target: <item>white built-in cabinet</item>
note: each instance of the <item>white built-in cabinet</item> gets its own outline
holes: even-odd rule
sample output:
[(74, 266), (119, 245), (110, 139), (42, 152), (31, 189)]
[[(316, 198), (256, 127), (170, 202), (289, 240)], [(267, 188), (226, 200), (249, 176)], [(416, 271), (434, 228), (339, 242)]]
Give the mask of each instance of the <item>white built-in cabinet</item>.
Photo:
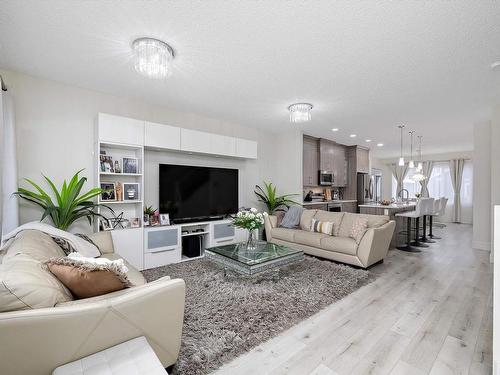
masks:
[(144, 146), (144, 121), (101, 113), (98, 116), (98, 133), (99, 141), (104, 142), (123, 144), (139, 145)]
[(181, 150), (181, 128), (168, 125), (161, 124), (149, 122), (146, 121), (144, 131), (144, 142), (145, 146), (153, 148), (175, 150)]
[[(243, 241), (246, 233), (231, 226), (228, 220), (223, 221), (185, 224), (180, 226), (142, 227), (144, 204), (144, 150), (148, 149), (207, 154), (216, 156), (257, 159), (257, 142), (249, 140), (188, 129), (107, 114), (99, 113), (96, 122), (96, 137), (95, 158), (97, 186), (103, 183), (137, 184), (139, 190), (137, 199), (130, 201), (121, 200), (111, 201), (102, 201), (101, 196), (98, 201), (109, 206), (118, 214), (123, 213), (123, 217), (127, 219), (139, 218), (140, 228), (113, 229), (111, 233), (116, 253), (122, 256), (132, 265), (140, 270), (182, 261), (182, 236), (181, 231), (193, 227), (204, 227), (204, 247), (234, 243)], [(118, 173), (101, 170), (100, 157), (102, 153), (119, 161), (123, 171), (122, 158), (136, 158), (138, 167), (137, 173)], [(109, 213), (103, 208), (99, 211), (109, 217)], [(100, 230), (99, 225), (95, 229)]]

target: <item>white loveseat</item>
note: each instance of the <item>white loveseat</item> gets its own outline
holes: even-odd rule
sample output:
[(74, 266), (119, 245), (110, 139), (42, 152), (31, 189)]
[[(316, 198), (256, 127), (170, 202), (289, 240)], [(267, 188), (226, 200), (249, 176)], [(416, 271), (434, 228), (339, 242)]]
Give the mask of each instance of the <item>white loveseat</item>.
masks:
[[(267, 241), (302, 250), (307, 254), (324, 258), (365, 268), (382, 261), (387, 254), (395, 227), (395, 221), (391, 221), (388, 216), (384, 216), (325, 211), (321, 210), (304, 210), (300, 219), (300, 224), (298, 228), (292, 229), (277, 227), (277, 216), (265, 216), (265, 226)], [(359, 217), (366, 218), (369, 226), (358, 245), (349, 235), (354, 222)], [(320, 221), (334, 223), (336, 235), (332, 236), (321, 233), (311, 232), (311, 224), (313, 218)]]
[[(0, 312), (0, 345), (0, 374), (21, 375), (50, 374), (56, 367), (140, 336), (144, 335), (165, 368), (176, 362), (180, 348), (185, 298), (185, 285), (183, 280), (165, 277), (147, 284), (141, 273), (128, 264), (128, 275), (134, 287), (96, 297), (74, 301), (68, 290), (43, 266), (43, 262), (53, 256), (64, 256), (63, 252), (48, 235), (38, 231), (22, 231), (3, 255), (0, 266)], [(120, 258), (114, 251), (110, 233), (103, 232), (90, 238), (99, 246), (103, 257), (111, 259)]]

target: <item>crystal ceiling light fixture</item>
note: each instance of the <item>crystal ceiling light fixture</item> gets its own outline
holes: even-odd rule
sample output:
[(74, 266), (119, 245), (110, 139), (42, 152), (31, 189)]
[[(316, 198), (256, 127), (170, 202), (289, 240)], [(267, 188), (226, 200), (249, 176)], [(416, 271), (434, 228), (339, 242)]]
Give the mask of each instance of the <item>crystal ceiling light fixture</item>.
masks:
[(413, 136), (415, 132), (413, 130), (409, 132), (410, 136), (411, 144), (410, 155), (409, 168), (415, 168), (415, 164), (413, 158)]
[(398, 127), (400, 130), (400, 151), (399, 166), (403, 166), (405, 165), (405, 161), (403, 155), (403, 130), (405, 127), (405, 125), (399, 125)]
[(171, 64), (174, 57), (174, 52), (171, 46), (157, 39), (144, 37), (134, 40), (132, 44), (132, 48), (135, 54), (135, 68), (137, 72), (150, 78), (157, 79), (167, 79), (172, 73), (172, 68)]
[(311, 121), (311, 110), (313, 109), (313, 105), (308, 103), (297, 103), (290, 105), (288, 108), (289, 112), (289, 116), (290, 122), (295, 123)]

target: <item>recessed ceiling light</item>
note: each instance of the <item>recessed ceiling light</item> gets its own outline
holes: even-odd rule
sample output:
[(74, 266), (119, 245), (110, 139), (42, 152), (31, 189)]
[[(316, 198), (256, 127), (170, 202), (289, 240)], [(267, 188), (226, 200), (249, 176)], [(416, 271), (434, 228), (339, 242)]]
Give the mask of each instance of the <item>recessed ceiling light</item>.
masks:
[(493, 69), (500, 67), (500, 61), (496, 61), (494, 62), (490, 65), (490, 68)]
[(174, 51), (169, 45), (162, 41), (151, 38), (140, 38), (133, 41), (132, 48), (135, 53), (135, 67), (136, 71), (150, 78), (159, 79), (166, 79), (172, 72), (171, 63), (174, 58)]
[(352, 138), (354, 138), (358, 135), (354, 134), (350, 134), (351, 139)]
[(371, 139), (367, 139), (366, 138), (365, 142), (369, 143), (373, 141)]
[(336, 128), (333, 128), (331, 130), (334, 132), (336, 132), (340, 129)]
[(382, 147), (385, 145), (382, 143), (378, 143), (377, 145), (378, 147)]

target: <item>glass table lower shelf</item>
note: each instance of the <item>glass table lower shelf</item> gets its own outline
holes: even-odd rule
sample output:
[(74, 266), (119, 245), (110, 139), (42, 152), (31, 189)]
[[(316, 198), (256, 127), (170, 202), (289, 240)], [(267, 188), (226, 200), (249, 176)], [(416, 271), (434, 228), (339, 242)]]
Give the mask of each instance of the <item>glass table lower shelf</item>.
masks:
[(268, 272), (274, 272), (276, 276), (280, 268), (304, 260), (304, 255), (303, 251), (290, 248), (284, 246), (262, 241), (258, 241), (254, 249), (247, 249), (245, 243), (240, 243), (228, 245), (211, 247), (205, 250), (205, 257), (215, 262), (224, 267), (225, 273), (229, 270), (233, 271), (241, 275), (252, 276)]

